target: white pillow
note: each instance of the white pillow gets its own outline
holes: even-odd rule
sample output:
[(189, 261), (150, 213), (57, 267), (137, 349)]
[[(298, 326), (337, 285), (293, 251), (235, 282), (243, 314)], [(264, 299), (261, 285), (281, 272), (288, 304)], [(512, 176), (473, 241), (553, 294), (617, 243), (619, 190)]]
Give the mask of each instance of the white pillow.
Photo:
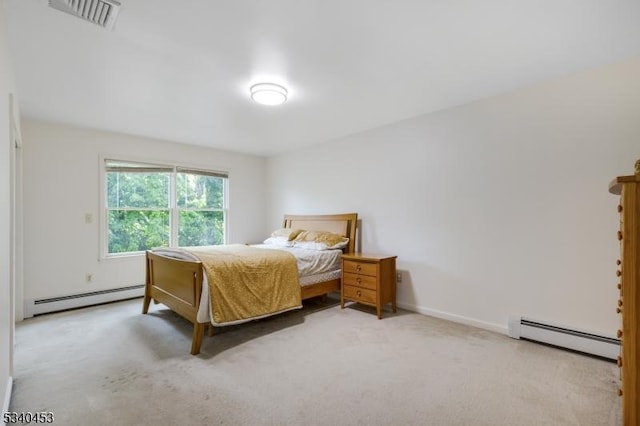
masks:
[(277, 236), (275, 237), (270, 237), (263, 241), (264, 244), (282, 247), (292, 247), (293, 245), (293, 241), (288, 240), (288, 237), (282, 236)]
[(289, 241), (290, 240), (294, 240), (303, 230), (299, 229), (287, 228), (283, 228), (275, 230), (271, 233), (270, 237), (287, 237)]

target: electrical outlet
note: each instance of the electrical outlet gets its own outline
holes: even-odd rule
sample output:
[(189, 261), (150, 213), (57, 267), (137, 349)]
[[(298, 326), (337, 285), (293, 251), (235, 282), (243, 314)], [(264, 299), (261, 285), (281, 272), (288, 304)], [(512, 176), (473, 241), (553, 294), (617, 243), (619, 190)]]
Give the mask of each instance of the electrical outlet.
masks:
[(402, 282), (402, 273), (401, 271), (397, 271), (396, 274), (396, 282), (398, 283)]
[(88, 224), (92, 223), (93, 221), (93, 217), (92, 213), (86, 213), (85, 216), (85, 223)]
[(86, 282), (89, 283), (93, 281), (93, 274), (89, 273), (87, 273), (86, 276)]

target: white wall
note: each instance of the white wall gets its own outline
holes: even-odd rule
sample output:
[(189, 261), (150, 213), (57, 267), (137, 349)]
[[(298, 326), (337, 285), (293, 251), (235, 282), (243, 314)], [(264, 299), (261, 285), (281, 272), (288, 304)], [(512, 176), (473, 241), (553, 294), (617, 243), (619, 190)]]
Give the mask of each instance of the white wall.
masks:
[[(253, 242), (262, 237), (265, 223), (262, 213), (265, 202), (265, 158), (234, 153), (119, 134), (23, 119), (22, 124), (22, 138), (24, 142), (24, 283), (24, 300), (82, 293), (144, 283), (144, 258), (140, 256), (99, 261), (100, 155), (108, 155), (115, 158), (165, 162), (229, 171), (229, 243)], [(87, 212), (94, 216), (93, 224), (84, 223)], [(87, 283), (85, 278), (87, 273), (93, 274), (93, 282)]]
[(4, 404), (10, 398), (11, 380), (11, 364), (13, 349), (11, 334), (14, 322), (11, 313), (12, 296), (10, 276), (10, 255), (11, 251), (10, 240), (11, 189), (10, 164), (10, 156), (12, 148), (12, 143), (10, 121), (9, 96), (14, 91), (14, 87), (10, 56), (7, 45), (4, 21), (4, 4), (0, 1), (0, 409), (5, 408)]
[(635, 160), (640, 158), (640, 58), (545, 82), (525, 89), (394, 124), (267, 160), (269, 227), (275, 227), (283, 213), (323, 213), (358, 212), (362, 221), (362, 251), (395, 253), (405, 277), (398, 290), (398, 303), (410, 309), (504, 331), (510, 314), (518, 314), (611, 336), (620, 323), (615, 311), (617, 293), (614, 261), (618, 257), (616, 198), (607, 192), (608, 182), (617, 175), (632, 174)]

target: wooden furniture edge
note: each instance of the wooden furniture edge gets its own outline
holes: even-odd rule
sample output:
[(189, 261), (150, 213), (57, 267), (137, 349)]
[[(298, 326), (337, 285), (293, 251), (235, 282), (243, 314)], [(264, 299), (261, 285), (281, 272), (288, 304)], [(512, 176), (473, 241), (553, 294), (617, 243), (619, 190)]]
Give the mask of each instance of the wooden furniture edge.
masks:
[(609, 187), (609, 192), (616, 195), (621, 195), (622, 188), (622, 184), (634, 182), (639, 183), (640, 181), (640, 159), (635, 162), (635, 174), (633, 175), (621, 176), (617, 177), (610, 182)]
[(622, 399), (623, 423), (627, 425), (640, 425), (640, 419), (640, 272), (640, 159), (635, 162), (635, 175), (618, 177), (609, 184), (609, 192), (621, 197), (617, 208), (620, 215), (620, 229), (618, 233), (618, 239), (620, 243), (621, 256), (617, 262), (618, 267), (616, 274), (620, 279), (618, 286), (620, 294), (616, 311), (622, 315), (622, 326), (617, 333), (621, 343), (621, 354), (618, 358), (618, 366), (621, 370), (619, 395)]
[(622, 308), (622, 326), (620, 331), (622, 343), (622, 358), (621, 366), (623, 370), (622, 378), (623, 402), (623, 416), (626, 424), (640, 424), (640, 291), (640, 182), (628, 182), (622, 194), (625, 218), (622, 224), (622, 262), (620, 266), (622, 290), (621, 296), (619, 300), (623, 302)]
[(395, 258), (397, 259), (398, 255), (389, 255), (381, 253), (361, 253), (347, 252), (342, 255), (343, 258), (350, 260), (365, 260), (369, 259), (374, 260), (381, 260)]

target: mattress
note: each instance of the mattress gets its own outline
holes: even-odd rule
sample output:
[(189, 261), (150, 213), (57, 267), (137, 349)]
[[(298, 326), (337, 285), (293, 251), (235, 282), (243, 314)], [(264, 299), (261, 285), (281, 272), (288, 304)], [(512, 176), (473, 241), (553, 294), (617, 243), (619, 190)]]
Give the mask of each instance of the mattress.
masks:
[[(300, 284), (303, 287), (321, 282), (340, 278), (341, 274), (341, 250), (314, 250), (291, 247), (285, 247), (263, 244), (253, 245), (258, 248), (283, 250), (293, 254), (296, 258)], [(207, 276), (208, 275), (204, 274), (202, 292), (199, 309), (197, 315), (197, 321), (203, 323), (210, 322), (215, 325), (233, 325), (249, 321), (250, 320), (242, 320), (218, 324), (211, 320), (212, 317), (209, 294), (209, 286)], [(165, 256), (185, 260), (198, 261), (198, 259), (192, 254), (180, 248), (160, 248), (152, 250), (154, 253)]]

